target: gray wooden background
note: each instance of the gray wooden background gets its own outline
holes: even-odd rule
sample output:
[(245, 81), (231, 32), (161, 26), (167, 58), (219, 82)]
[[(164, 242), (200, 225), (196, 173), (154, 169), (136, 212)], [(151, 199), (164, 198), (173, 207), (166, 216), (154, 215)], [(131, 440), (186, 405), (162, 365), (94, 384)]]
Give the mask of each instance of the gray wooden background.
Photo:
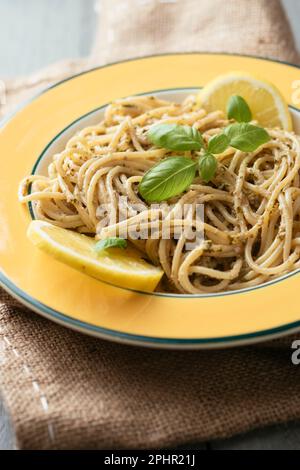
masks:
[[(95, 9), (95, 0), (0, 0), (0, 78), (7, 78), (25, 75), (37, 70), (44, 66), (61, 59), (82, 57), (88, 54), (92, 45), (97, 19), (97, 13)], [(200, 448), (219, 449), (300, 449), (300, 424), (294, 423), (287, 424), (253, 432), (226, 440), (199, 444), (195, 444), (194, 449)], [(300, 0), (282, 0), (291, 21), (297, 44), (300, 50)], [(0, 401), (0, 448), (10, 448), (13, 435), (5, 410)]]
[[(97, 14), (95, 10), (96, 0), (0, 0), (0, 78), (7, 78), (25, 75), (37, 70), (42, 67), (61, 59), (83, 57), (89, 53), (92, 43), (95, 30)], [(300, 0), (282, 0), (291, 22), (297, 43), (300, 51)]]

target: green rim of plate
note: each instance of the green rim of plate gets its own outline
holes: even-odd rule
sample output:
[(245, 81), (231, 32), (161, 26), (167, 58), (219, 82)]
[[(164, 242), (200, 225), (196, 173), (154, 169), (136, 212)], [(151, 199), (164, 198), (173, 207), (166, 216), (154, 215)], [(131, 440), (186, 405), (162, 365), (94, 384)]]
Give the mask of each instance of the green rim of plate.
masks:
[[(199, 338), (183, 339), (185, 338), (163, 338), (132, 334), (101, 327), (75, 319), (56, 310), (38, 301), (29, 295), (17, 286), (1, 272), (0, 275), (0, 285), (12, 295), (40, 314), (59, 323), (81, 332), (85, 332), (98, 337), (134, 344), (154, 346), (177, 347), (192, 347), (219, 346), (232, 344), (234, 346), (257, 341), (261, 338), (266, 338), (283, 334), (287, 334), (300, 328), (300, 320), (272, 328), (245, 334), (221, 337)], [(6, 117), (0, 121), (0, 129), (9, 121), (21, 110), (28, 104), (35, 100), (41, 95), (62, 84), (77, 77), (91, 72), (97, 70), (126, 62), (154, 57), (175, 55), (227, 55), (232, 56), (245, 57), (282, 64), (295, 68), (299, 70), (300, 66), (288, 62), (250, 55), (229, 53), (191, 52), (186, 53), (171, 53), (151, 55), (115, 62), (102, 66), (95, 67), (73, 75), (50, 86), (40, 92), (30, 99), (25, 101)], [(209, 294), (209, 296), (235, 295), (261, 288), (284, 280), (299, 273), (299, 269), (278, 279), (255, 288), (243, 289), (239, 291), (220, 294)], [(42, 152), (34, 166), (34, 170), (49, 147), (56, 139), (70, 127), (85, 117), (100, 110), (104, 105), (92, 110), (74, 121), (65, 128), (50, 141)], [(196, 88), (201, 87), (186, 87), (180, 88), (151, 91), (147, 93), (152, 93), (162, 91), (171, 91)], [(171, 296), (173, 297), (177, 294), (150, 293), (140, 292), (145, 295)], [(187, 295), (178, 295), (177, 299), (184, 298), (195, 298), (195, 296)], [(300, 112), (300, 109), (293, 106), (288, 106), (296, 111)], [(207, 295), (196, 296), (198, 297), (207, 297)]]

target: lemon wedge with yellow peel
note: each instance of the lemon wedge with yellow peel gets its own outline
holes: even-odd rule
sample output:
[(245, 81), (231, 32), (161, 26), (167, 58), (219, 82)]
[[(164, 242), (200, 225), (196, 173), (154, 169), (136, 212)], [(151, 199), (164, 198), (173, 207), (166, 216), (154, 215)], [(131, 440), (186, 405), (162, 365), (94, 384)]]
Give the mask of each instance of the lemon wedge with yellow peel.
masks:
[(241, 72), (237, 71), (221, 75), (211, 81), (199, 92), (198, 99), (199, 104), (205, 108), (208, 112), (219, 110), (226, 112), (226, 109), (229, 98), (233, 95), (238, 95), (244, 98), (248, 104), (251, 110), (253, 119), (258, 121), (261, 126), (267, 128), (273, 128), (278, 127), (290, 131), (292, 130), (292, 119), (287, 105), (284, 98), (276, 87), (272, 84), (260, 78), (251, 75), (246, 72)]
[(144, 291), (154, 291), (164, 272), (159, 268), (154, 266), (147, 262), (142, 258), (142, 254), (133, 248), (129, 247), (125, 249), (117, 248), (112, 248), (96, 253), (95, 248), (96, 240), (85, 235), (58, 227), (47, 222), (38, 220), (35, 220), (30, 223), (27, 234), (32, 243), (45, 252), (51, 255), (58, 260), (74, 268), (99, 280), (108, 282), (121, 287)]

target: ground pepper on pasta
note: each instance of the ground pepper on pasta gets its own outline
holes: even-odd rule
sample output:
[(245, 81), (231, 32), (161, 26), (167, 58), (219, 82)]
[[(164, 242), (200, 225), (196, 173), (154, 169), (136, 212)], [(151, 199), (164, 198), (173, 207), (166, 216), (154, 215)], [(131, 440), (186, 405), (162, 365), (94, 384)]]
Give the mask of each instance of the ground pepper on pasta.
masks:
[[(219, 134), (229, 122), (220, 111), (209, 113), (198, 107), (193, 96), (189, 97), (180, 104), (174, 103), (151, 96), (141, 96), (116, 101), (107, 107), (103, 121), (97, 125), (85, 128), (71, 138), (62, 152), (54, 156), (48, 168), (48, 176), (30, 175), (20, 183), (19, 198), (22, 203), (32, 202), (36, 218), (47, 221), (56, 225), (100, 238), (105, 238), (116, 232), (122, 237), (123, 228), (136, 224), (144, 229), (157, 218), (158, 226), (167, 218), (170, 222), (170, 239), (164, 239), (159, 228), (157, 239), (137, 240), (128, 238), (153, 263), (161, 266), (165, 273), (165, 279), (158, 289), (170, 292), (197, 294), (227, 291), (257, 286), (300, 267), (300, 138), (293, 133), (277, 129), (267, 129), (272, 139), (254, 152), (248, 153), (230, 148), (218, 156), (218, 169), (212, 181), (206, 185), (198, 175), (186, 192), (165, 202), (164, 210), (152, 208), (138, 193), (138, 185), (146, 171), (162, 159), (179, 153), (156, 148), (147, 140), (147, 131), (152, 124), (171, 123), (193, 126), (201, 132), (206, 143), (214, 135)], [(174, 215), (177, 209), (186, 204), (204, 204), (204, 240), (192, 250), (186, 250), (186, 239), (183, 233), (177, 240), (174, 235), (179, 224), (188, 224), (197, 229), (198, 221), (193, 217), (180, 222)], [(104, 213), (100, 209), (104, 203), (113, 209)], [(191, 151), (182, 153), (192, 159), (198, 152)], [(135, 206), (142, 207), (142, 212), (136, 215)]]

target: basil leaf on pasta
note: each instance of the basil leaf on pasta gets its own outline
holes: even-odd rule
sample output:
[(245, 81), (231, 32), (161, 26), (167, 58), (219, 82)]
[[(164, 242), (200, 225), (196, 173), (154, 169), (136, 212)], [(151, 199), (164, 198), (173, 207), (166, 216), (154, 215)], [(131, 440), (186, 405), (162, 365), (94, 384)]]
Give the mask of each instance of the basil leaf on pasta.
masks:
[(229, 119), (233, 119), (237, 121), (238, 122), (247, 122), (251, 121), (252, 117), (252, 114), (250, 109), (246, 101), (241, 96), (237, 95), (234, 95), (230, 97), (230, 98), (227, 105), (227, 115)]
[(125, 249), (127, 246), (127, 242), (125, 239), (116, 237), (109, 237), (111, 238), (104, 239), (97, 242), (95, 246), (95, 251), (98, 253), (106, 249), (116, 247)]
[(181, 156), (177, 156), (173, 157), (170, 157), (160, 162), (145, 173), (139, 185), (139, 192), (144, 199), (149, 202), (160, 202), (182, 193), (192, 182), (195, 176), (196, 170), (196, 163), (191, 159)]
[(206, 182), (208, 182), (214, 177), (217, 167), (217, 159), (212, 154), (206, 153), (199, 159), (199, 170), (201, 178)]
[(190, 126), (184, 125), (185, 126), (174, 124), (158, 124), (150, 127), (147, 134), (149, 141), (158, 147), (165, 148), (171, 150), (179, 151), (200, 150), (204, 145), (202, 136), (199, 131), (195, 128)]
[(246, 123), (238, 123), (228, 126), (224, 131), (229, 140), (231, 146), (235, 148), (244, 152), (251, 152), (256, 150), (260, 146), (266, 143), (271, 139), (269, 135), (266, 130), (260, 127), (256, 126)]
[(216, 154), (223, 153), (229, 146), (229, 140), (225, 133), (221, 133), (223, 134), (216, 135), (214, 136), (209, 140), (207, 149), (208, 153)]

